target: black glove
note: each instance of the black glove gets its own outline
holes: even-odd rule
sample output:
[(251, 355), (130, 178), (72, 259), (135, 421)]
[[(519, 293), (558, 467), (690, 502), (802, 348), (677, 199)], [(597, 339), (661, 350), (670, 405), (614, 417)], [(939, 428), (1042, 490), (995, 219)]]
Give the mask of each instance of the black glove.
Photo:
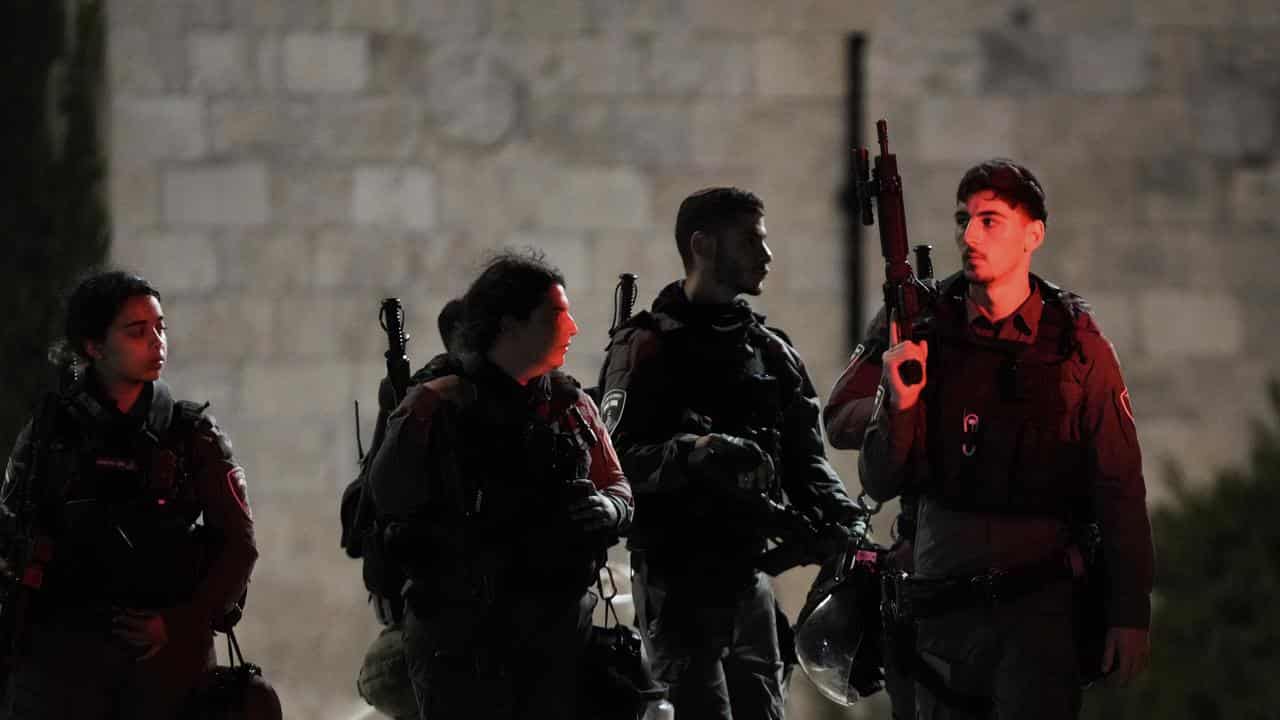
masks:
[(687, 468), (708, 477), (726, 479), (737, 490), (759, 492), (767, 492), (773, 489), (775, 478), (775, 470), (772, 458), (752, 440), (718, 433), (714, 433), (700, 437), (687, 457)]
[(866, 515), (865, 511), (852, 504), (833, 504), (826, 507), (822, 513), (822, 519), (827, 522), (847, 528), (852, 528), (857, 521), (861, 519)]
[(620, 511), (617, 504), (604, 494), (596, 490), (590, 480), (580, 479), (570, 484), (572, 499), (568, 508), (570, 520), (587, 532), (617, 528), (620, 520)]

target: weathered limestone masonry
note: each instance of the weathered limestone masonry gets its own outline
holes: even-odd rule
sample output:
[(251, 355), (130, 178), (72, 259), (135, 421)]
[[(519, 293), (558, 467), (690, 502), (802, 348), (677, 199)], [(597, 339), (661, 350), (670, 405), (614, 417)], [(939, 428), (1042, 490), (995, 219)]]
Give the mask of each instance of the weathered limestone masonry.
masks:
[[(1280, 365), (1280, 340), (1268, 328), (1280, 308), (1275, 203), (1280, 184), (1280, 7), (1272, 0), (1091, 0), (1067, 3), (947, 0), (112, 0), (110, 4), (111, 189), (115, 261), (141, 270), (163, 288), (172, 325), (173, 381), (186, 395), (211, 401), (250, 475), (263, 551), (243, 635), (250, 657), (266, 666), (294, 717), (347, 718), (358, 710), (352, 674), (373, 628), (354, 565), (337, 551), (335, 497), (355, 467), (350, 403), (363, 400), (366, 439), (381, 363), (377, 300), (392, 293), (406, 300), (416, 362), (438, 350), (434, 317), (443, 301), (460, 293), (484, 250), (502, 245), (536, 244), (564, 269), (582, 331), (569, 369), (594, 379), (617, 272), (638, 272), (645, 301), (680, 268), (670, 235), (676, 204), (689, 191), (713, 183), (743, 184), (763, 194), (777, 263), (762, 306), (797, 340), (823, 393), (847, 358), (836, 197), (843, 167), (845, 38), (858, 31), (869, 38), (867, 124), (887, 116), (903, 164), (912, 237), (940, 246), (940, 273), (959, 263), (949, 246), (952, 191), (964, 167), (991, 154), (1019, 157), (1039, 173), (1051, 197), (1049, 231), (1039, 268), (1092, 300), (1126, 364), (1156, 498), (1163, 494), (1163, 458), (1177, 458), (1195, 477), (1242, 456), (1247, 416), (1264, 411), (1258, 388)], [(855, 457), (838, 453), (838, 467), (856, 489)], [(786, 584), (792, 606), (808, 576), (799, 573)], [(868, 244), (869, 273), (880, 266)]]

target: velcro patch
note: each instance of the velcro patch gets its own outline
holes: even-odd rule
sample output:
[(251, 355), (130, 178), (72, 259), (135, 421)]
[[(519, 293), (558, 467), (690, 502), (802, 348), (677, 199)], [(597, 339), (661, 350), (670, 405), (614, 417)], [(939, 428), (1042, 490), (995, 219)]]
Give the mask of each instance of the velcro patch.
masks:
[(246, 477), (243, 469), (239, 466), (235, 466), (228, 472), (226, 477), (229, 490), (249, 518), (253, 516), (248, 505), (247, 496), (247, 486)]
[(607, 430), (612, 434), (622, 418), (626, 402), (626, 392), (619, 389), (614, 389), (605, 394), (602, 399), (600, 408), (601, 418)]
[(1120, 407), (1130, 420), (1131, 422), (1136, 423), (1128, 389), (1124, 388), (1118, 397)]

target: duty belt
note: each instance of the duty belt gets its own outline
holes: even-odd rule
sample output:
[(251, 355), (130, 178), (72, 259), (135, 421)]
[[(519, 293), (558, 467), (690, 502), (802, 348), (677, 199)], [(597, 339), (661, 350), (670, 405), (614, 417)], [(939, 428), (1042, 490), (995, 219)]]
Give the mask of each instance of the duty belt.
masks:
[(1036, 563), (1008, 569), (992, 569), (978, 575), (946, 578), (918, 578), (904, 573), (884, 576), (884, 607), (889, 616), (899, 621), (907, 621), (935, 616), (966, 609), (994, 606), (1021, 598), (1058, 581), (1072, 579), (1074, 575), (1070, 558), (1066, 551), (1058, 551)]

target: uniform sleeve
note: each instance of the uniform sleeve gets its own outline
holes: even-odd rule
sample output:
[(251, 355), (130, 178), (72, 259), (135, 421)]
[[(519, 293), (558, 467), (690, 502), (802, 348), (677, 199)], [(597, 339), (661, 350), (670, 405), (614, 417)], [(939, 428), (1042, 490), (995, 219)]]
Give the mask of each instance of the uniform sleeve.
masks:
[(820, 403), (804, 364), (792, 349), (789, 353), (796, 365), (795, 369), (802, 382), (784, 409), (781, 443), (784, 487), (791, 502), (802, 508), (818, 508), (827, 519), (846, 520), (856, 508), (838, 476), (826, 458), (820, 419)]
[(671, 394), (666, 385), (668, 375), (657, 332), (632, 328), (616, 338), (610, 349), (602, 402), (602, 413), (626, 476), (636, 497), (681, 492), (689, 483), (685, 473), (686, 460), (698, 435), (680, 430), (678, 417), (665, 401)]
[(9, 507), (10, 499), (19, 482), (29, 471), (33, 450), (31, 438), (33, 422), (28, 420), (19, 433), (13, 448), (8, 458), (2, 484), (0, 488), (0, 503), (10, 510), (16, 512), (17, 508)]
[(871, 417), (881, 373), (881, 355), (887, 347), (887, 326), (883, 307), (872, 321), (862, 341), (854, 350), (844, 371), (832, 387), (827, 404), (823, 409), (822, 416), (828, 440), (834, 448), (860, 450)]
[(1108, 592), (1107, 613), (1108, 625), (1120, 627), (1148, 627), (1150, 622), (1150, 601), (1154, 572), (1154, 550), (1150, 524), (1145, 502), (1146, 492), (1139, 446), (1129, 393), (1124, 383), (1114, 348), (1098, 333), (1081, 331), (1081, 337), (1089, 367), (1086, 377), (1081, 431), (1087, 450), (1094, 512), (1101, 529)]
[(20, 512), (20, 508), (13, 505), (18, 501), (13, 495), (19, 483), (29, 472), (33, 449), (31, 441), (32, 422), (28, 421), (20, 431), (7, 461), (2, 484), (0, 484), (0, 552), (7, 553), (11, 543), (14, 539), (13, 534), (16, 529), (14, 523), (10, 521)]
[(240, 599), (245, 590), (258, 555), (251, 512), (249, 508), (245, 473), (232, 456), (230, 443), (211, 416), (205, 415), (198, 420), (193, 445), (193, 474), (197, 495), (202, 507), (205, 526), (216, 533), (221, 540), (209, 570), (197, 589), (192, 602), (193, 609), (207, 618), (210, 623), (218, 623)]
[(915, 447), (924, 447), (925, 435), (924, 409), (925, 401), (923, 397), (908, 410), (895, 412), (890, 409), (886, 400), (888, 389), (882, 383), (876, 393), (873, 410), (859, 458), (859, 474), (864, 491), (874, 500), (884, 502), (901, 494), (907, 486), (908, 479), (914, 475), (912, 465)]
[(619, 516), (619, 523), (615, 530), (620, 533), (625, 533), (630, 527), (634, 504), (630, 485), (625, 475), (609, 434), (592, 399), (584, 393), (578, 403), (579, 409), (598, 440), (591, 450), (590, 479), (597, 490), (616, 505)]
[(380, 515), (405, 519), (424, 509), (428, 503), (426, 471), (434, 417), (441, 404), (439, 395), (428, 385), (420, 385), (410, 389), (405, 398), (388, 418), (383, 439), (372, 461), (369, 477), (369, 486)]

